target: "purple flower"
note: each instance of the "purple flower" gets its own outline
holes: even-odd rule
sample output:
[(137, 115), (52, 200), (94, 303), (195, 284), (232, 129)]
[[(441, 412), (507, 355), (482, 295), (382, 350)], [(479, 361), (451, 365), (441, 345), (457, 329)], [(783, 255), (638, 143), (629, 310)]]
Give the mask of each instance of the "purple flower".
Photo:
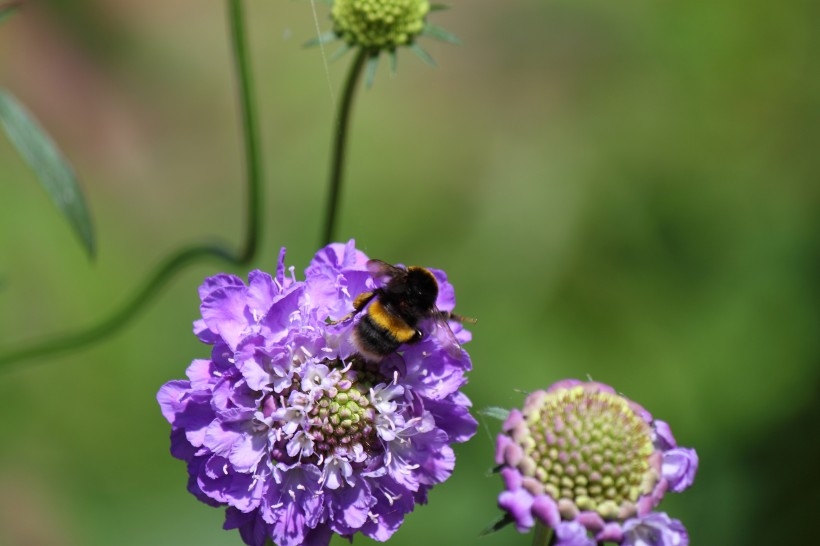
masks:
[(538, 523), (554, 530), (554, 543), (559, 546), (591, 546), (603, 542), (613, 542), (626, 546), (687, 546), (688, 536), (681, 522), (654, 510), (667, 491), (679, 492), (692, 485), (699, 461), (694, 450), (678, 446), (667, 423), (654, 419), (643, 407), (617, 394), (614, 389), (601, 383), (564, 380), (528, 396), (522, 409), (511, 409), (496, 443), (496, 459), (506, 488), (499, 496), (498, 504), (520, 531), (525, 533)]
[[(367, 272), (367, 257), (351, 243), (333, 244), (319, 251), (307, 269), (304, 282), (285, 272), (283, 249), (275, 276), (257, 270), (250, 273), (247, 284), (235, 276), (222, 274), (206, 279), (200, 290), (202, 318), (194, 323), (194, 333), (212, 348), (210, 358), (193, 360), (187, 371), (187, 380), (169, 381), (156, 395), (164, 416), (171, 424), (171, 453), (187, 462), (190, 492), (207, 504), (227, 507), (225, 529), (238, 529), (244, 542), (253, 546), (263, 546), (268, 539), (281, 546), (327, 545), (334, 533), (350, 539), (357, 531), (380, 542), (389, 539), (416, 504), (425, 502), (429, 488), (449, 478), (455, 463), (452, 444), (470, 439), (478, 425), (469, 412), (470, 402), (460, 390), (471, 364), (466, 351), (452, 351), (452, 337), (437, 335), (432, 319), (419, 325), (426, 336), (377, 362), (362, 359), (350, 337), (358, 317), (336, 324), (332, 322), (352, 312), (354, 297), (379, 285)], [(440, 287), (437, 307), (450, 311), (455, 303), (452, 288), (442, 271), (433, 271)], [(469, 340), (469, 333), (454, 322), (454, 335), (461, 344)]]

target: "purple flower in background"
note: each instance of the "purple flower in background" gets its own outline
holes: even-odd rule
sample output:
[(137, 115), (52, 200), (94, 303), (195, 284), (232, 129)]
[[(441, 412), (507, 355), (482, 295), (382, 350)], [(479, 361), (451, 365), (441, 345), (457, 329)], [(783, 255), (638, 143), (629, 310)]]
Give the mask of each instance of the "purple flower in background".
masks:
[(699, 461), (694, 450), (678, 447), (667, 423), (653, 419), (645, 409), (615, 392), (611, 387), (599, 383), (565, 380), (528, 395), (522, 410), (511, 410), (497, 439), (496, 458), (505, 487), (498, 501), (508, 521), (514, 523), (519, 531), (526, 532), (538, 523), (552, 529), (555, 534), (552, 544), (556, 546), (592, 546), (604, 542), (614, 542), (624, 546), (688, 546), (688, 536), (681, 522), (654, 510), (667, 491), (679, 492), (692, 485)]
[[(201, 341), (212, 346), (211, 358), (194, 360), (187, 370), (188, 380), (169, 381), (157, 395), (164, 416), (171, 424), (171, 453), (188, 463), (188, 490), (207, 505), (227, 507), (225, 529), (237, 528), (247, 545), (263, 546), (269, 538), (279, 545), (327, 545), (334, 533), (350, 539), (357, 531), (380, 542), (388, 539), (418, 503), (425, 503), (428, 489), (450, 477), (455, 461), (451, 444), (468, 440), (478, 427), (469, 412), (470, 402), (459, 390), (471, 365), (468, 354), (442, 336), (428, 335), (375, 363), (361, 358), (351, 340), (351, 332), (359, 317), (332, 324), (352, 311), (354, 297), (378, 286), (367, 270), (368, 258), (351, 243), (333, 244), (319, 251), (306, 271), (306, 280), (297, 281), (292, 269), (286, 274), (283, 249), (275, 276), (257, 270), (250, 273), (247, 285), (235, 276), (222, 274), (207, 279), (200, 289), (202, 318), (194, 323), (194, 331)], [(432, 270), (440, 287), (436, 307), (447, 312), (455, 306), (454, 293), (443, 272)], [(469, 341), (469, 333), (458, 324), (452, 326), (459, 343)], [(435, 330), (422, 322), (421, 331)]]

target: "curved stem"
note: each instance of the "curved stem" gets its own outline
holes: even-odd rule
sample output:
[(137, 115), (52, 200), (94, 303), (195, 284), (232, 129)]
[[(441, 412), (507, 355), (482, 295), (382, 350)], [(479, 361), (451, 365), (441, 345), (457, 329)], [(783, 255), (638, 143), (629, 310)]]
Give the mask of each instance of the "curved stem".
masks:
[(366, 49), (360, 47), (351, 66), (348, 74), (338, 112), (334, 129), (334, 141), (332, 153), (330, 177), (329, 183), (330, 187), (325, 218), (325, 228), (323, 234), (323, 247), (333, 241), (340, 192), (342, 183), (347, 135), (347, 131), (352, 110), (353, 98), (357, 84), (360, 78), (369, 53)]
[(248, 190), (247, 201), (248, 210), (245, 245), (242, 251), (233, 261), (238, 265), (245, 265), (251, 262), (256, 254), (262, 229), (263, 206), (262, 187), (262, 172), (259, 148), (259, 136), (256, 122), (257, 116), (255, 103), (252, 91), (252, 71), (250, 66), (242, 6), (242, 0), (229, 0), (229, 20), (231, 32), (231, 43), (235, 62), (244, 140), (246, 177)]
[(40, 342), (0, 355), (0, 371), (6, 371), (13, 365), (29, 359), (57, 354), (83, 347), (113, 333), (127, 324), (176, 273), (188, 265), (203, 258), (215, 258), (234, 265), (246, 265), (255, 258), (262, 229), (262, 186), (261, 163), (258, 145), (259, 140), (256, 125), (256, 111), (251, 90), (251, 70), (249, 65), (241, 0), (228, 0), (231, 43), (236, 65), (245, 152), (248, 207), (248, 217), (244, 245), (238, 254), (222, 246), (206, 245), (190, 246), (179, 251), (164, 262), (137, 293), (122, 307), (104, 320), (84, 330)]

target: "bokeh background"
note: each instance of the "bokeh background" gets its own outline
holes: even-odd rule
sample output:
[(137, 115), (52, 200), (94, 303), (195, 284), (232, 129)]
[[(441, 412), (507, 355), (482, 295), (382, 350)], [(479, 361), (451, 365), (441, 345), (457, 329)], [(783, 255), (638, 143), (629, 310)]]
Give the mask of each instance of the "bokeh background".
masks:
[[(454, 0), (453, 9), (430, 17), (463, 39), (462, 47), (423, 41), (440, 66), (433, 70), (405, 50), (394, 78), (383, 62), (374, 87), (360, 93), (355, 109), (338, 239), (354, 238), (372, 257), (446, 269), (457, 289), (460, 312), (479, 318), (470, 349), (475, 367), (466, 390), (477, 407), (518, 405), (526, 392), (566, 377), (591, 378), (611, 384), (672, 424), (680, 444), (697, 447), (702, 465), (693, 489), (666, 499), (662, 507), (686, 523), (694, 546), (808, 543), (820, 503), (820, 407), (818, 370), (820, 362), (820, 73), (818, 69), (820, 5), (816, 2), (603, 0), (506, 1)], [(0, 82), (26, 103), (73, 161), (91, 206), (98, 236), (98, 258), (92, 263), (5, 137), (0, 140), (0, 352), (91, 324), (118, 308), (165, 255), (194, 240), (218, 238), (239, 243), (244, 223), (244, 173), (223, 3), (193, 0), (35, 1), (0, 27)], [(128, 328), (84, 350), (0, 371), (0, 545), (241, 545), (238, 533), (221, 531), (222, 512), (202, 505), (185, 491), (186, 468), (169, 455), (168, 427), (155, 401), (156, 390), (208, 351), (190, 332), (198, 312), (197, 285), (224, 266), (205, 262), (181, 273)], [(319, 50), (300, 47), (316, 33), (310, 2), (251, 0), (246, 3), (265, 158), (266, 183), (264, 249), (254, 266), (273, 269), (279, 247), (288, 246), (288, 261), (300, 272), (318, 247), (323, 215), (333, 108), (350, 56), (325, 66)], [(500, 478), (489, 475), (498, 423), (484, 418), (475, 439), (458, 448), (456, 473), (407, 519), (392, 544), (528, 544), (532, 539), (509, 528), (485, 538), (476, 535), (496, 517)], [(327, 6), (318, 4), (319, 25), (328, 30)]]

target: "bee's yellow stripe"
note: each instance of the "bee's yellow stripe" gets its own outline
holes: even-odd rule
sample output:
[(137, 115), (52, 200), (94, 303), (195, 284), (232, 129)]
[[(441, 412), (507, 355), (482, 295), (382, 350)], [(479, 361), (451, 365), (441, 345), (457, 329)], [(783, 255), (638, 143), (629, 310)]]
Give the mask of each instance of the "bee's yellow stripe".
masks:
[(415, 329), (408, 326), (406, 322), (399, 317), (387, 311), (378, 299), (372, 302), (368, 309), (368, 313), (370, 317), (376, 325), (385, 330), (400, 343), (405, 343), (411, 340), (415, 337)]

